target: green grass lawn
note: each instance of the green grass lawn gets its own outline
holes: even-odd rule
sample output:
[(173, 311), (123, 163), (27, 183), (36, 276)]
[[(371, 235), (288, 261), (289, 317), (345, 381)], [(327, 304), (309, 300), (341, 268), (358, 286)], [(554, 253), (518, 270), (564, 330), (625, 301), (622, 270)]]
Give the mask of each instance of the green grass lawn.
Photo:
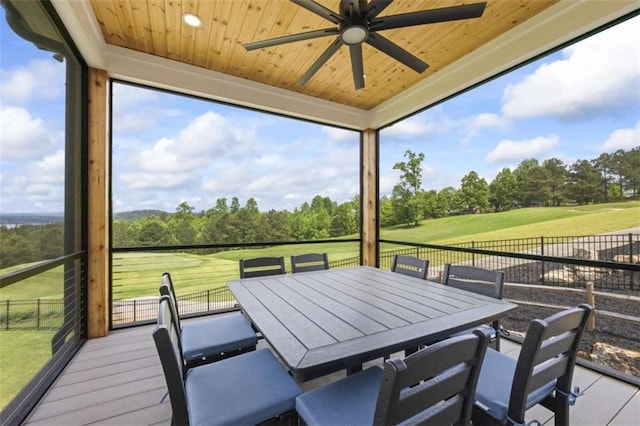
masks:
[(473, 241), (484, 241), (521, 238), (592, 235), (627, 229), (640, 226), (640, 201), (627, 202), (591, 205), (547, 208), (529, 208), (497, 213), (457, 216), (438, 219), (425, 220), (417, 227), (400, 226), (381, 229), (381, 238), (401, 241), (440, 244), (448, 244)]
[[(415, 227), (400, 226), (381, 229), (381, 238), (401, 241), (440, 244), (524, 238), (589, 235), (598, 234), (640, 226), (640, 200), (596, 205), (520, 209), (506, 212), (459, 216), (427, 220)], [(292, 245), (225, 251), (207, 255), (184, 253), (115, 253), (113, 261), (113, 298), (117, 300), (153, 295), (157, 294), (161, 274), (166, 271), (171, 272), (178, 294), (190, 293), (224, 286), (227, 281), (238, 277), (238, 259), (259, 256), (285, 256), (289, 270), (289, 255), (308, 252), (328, 252), (331, 260), (336, 260), (359, 256), (359, 247), (357, 243), (337, 243)], [(0, 289), (0, 300), (9, 299), (62, 298), (62, 266), (22, 282)], [(20, 267), (12, 267), (0, 272), (4, 274)], [(383, 244), (382, 250), (390, 248), (388, 244)]]
[(51, 358), (51, 339), (56, 331), (8, 331), (2, 330), (0, 334), (0, 409), (4, 408), (11, 400), (45, 364)]

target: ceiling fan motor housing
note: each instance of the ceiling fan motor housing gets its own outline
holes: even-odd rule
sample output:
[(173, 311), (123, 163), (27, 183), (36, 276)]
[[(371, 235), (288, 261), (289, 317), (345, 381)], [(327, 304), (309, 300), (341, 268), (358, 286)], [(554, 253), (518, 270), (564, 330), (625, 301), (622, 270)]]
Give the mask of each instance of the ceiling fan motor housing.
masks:
[(369, 31), (365, 22), (359, 21), (354, 20), (354, 21), (347, 22), (341, 26), (339, 35), (341, 39), (345, 44), (350, 45), (355, 45), (360, 44), (366, 41), (369, 35)]

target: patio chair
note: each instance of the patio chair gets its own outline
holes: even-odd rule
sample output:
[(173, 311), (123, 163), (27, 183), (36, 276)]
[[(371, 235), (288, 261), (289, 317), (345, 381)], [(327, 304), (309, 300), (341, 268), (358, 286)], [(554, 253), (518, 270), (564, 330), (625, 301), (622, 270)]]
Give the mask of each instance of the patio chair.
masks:
[(170, 273), (164, 272), (160, 289), (161, 299), (167, 298), (170, 306), (173, 311), (186, 366), (188, 368), (217, 361), (243, 353), (255, 350), (258, 338), (252, 326), (241, 313), (233, 313), (187, 323), (182, 325), (180, 321), (177, 301)]
[(308, 425), (372, 425), (382, 425), (404, 423), (439, 424), (469, 424), (473, 406), (475, 390), (480, 367), (488, 344), (488, 338), (480, 329), (471, 334), (451, 338), (437, 343), (402, 360), (396, 359), (386, 361), (383, 370), (375, 366), (330, 384), (305, 393), (296, 398), (296, 409), (301, 419)]
[(309, 254), (295, 255), (291, 256), (291, 261), (292, 273), (312, 271), (323, 270), (329, 269), (329, 264), (328, 257), (327, 253), (307, 253)]
[(556, 425), (569, 425), (569, 406), (574, 403), (580, 391), (571, 389), (572, 378), (579, 344), (588, 319), (592, 311), (591, 306), (584, 304), (555, 314), (543, 320), (533, 320), (530, 324), (517, 360), (492, 349), (488, 349), (481, 370), (476, 395), (476, 402), (473, 415), (474, 424), (525, 424), (525, 411), (539, 403), (554, 412)]
[(391, 271), (427, 280), (429, 261), (415, 257), (402, 255), (394, 255), (392, 259)]
[[(482, 295), (491, 297), (502, 300), (503, 298), (505, 273), (502, 271), (493, 271), (481, 268), (463, 265), (459, 265), (445, 264), (443, 280), (443, 284)], [(490, 326), (482, 326), (491, 332), (491, 344), (496, 350), (500, 351), (500, 333), (507, 333), (501, 329), (499, 320), (494, 320)]]
[(258, 277), (282, 274), (286, 273), (284, 257), (280, 256), (281, 257), (261, 257), (246, 259), (240, 259), (239, 264), (240, 278), (247, 278)]
[(294, 416), (295, 397), (301, 393), (300, 388), (267, 348), (247, 353), (213, 363), (194, 367), (184, 372), (178, 326), (168, 298), (164, 296), (159, 304), (158, 320), (153, 337), (163, 370), (170, 397), (172, 412), (172, 425), (257, 424), (283, 416)]

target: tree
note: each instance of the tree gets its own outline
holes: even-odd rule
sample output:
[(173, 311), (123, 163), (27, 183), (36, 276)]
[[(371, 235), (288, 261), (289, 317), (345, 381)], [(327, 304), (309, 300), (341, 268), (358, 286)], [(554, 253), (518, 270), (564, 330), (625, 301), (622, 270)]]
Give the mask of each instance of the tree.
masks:
[(174, 240), (173, 242), (177, 244), (192, 244), (196, 243), (197, 233), (194, 226), (195, 222), (194, 208), (190, 206), (187, 202), (183, 202), (178, 205), (175, 213), (168, 219), (168, 227)]
[(621, 154), (620, 165), (621, 172), (624, 177), (624, 188), (631, 192), (632, 196), (635, 197), (640, 193), (640, 147), (634, 147), (634, 148)]
[(590, 161), (586, 160), (578, 160), (570, 167), (568, 182), (569, 194), (574, 201), (579, 204), (586, 204), (594, 202), (598, 197), (601, 179), (600, 173)]
[(517, 194), (517, 183), (516, 178), (509, 168), (503, 168), (496, 176), (489, 186), (489, 201), (495, 212), (509, 210), (514, 207)]
[(379, 202), (379, 216), (380, 226), (383, 227), (391, 226), (396, 224), (392, 201), (388, 196), (383, 196)]
[(518, 186), (518, 202), (521, 207), (528, 207), (545, 205), (550, 195), (550, 188), (549, 179), (546, 172), (540, 165), (537, 159), (530, 158), (521, 162), (514, 172)]
[(471, 171), (461, 179), (461, 187), (459, 192), (462, 205), (464, 211), (475, 212), (481, 211), (487, 209), (489, 205), (489, 187), (485, 179), (480, 178), (476, 171)]
[(552, 158), (545, 160), (542, 164), (542, 168), (545, 170), (548, 184), (549, 194), (549, 198), (553, 206), (559, 206), (565, 199), (565, 194), (567, 179), (567, 170), (565, 164), (560, 160), (556, 158)]
[[(615, 164), (620, 162), (620, 158), (603, 152), (598, 158), (592, 161), (592, 163), (596, 169), (600, 172), (601, 176), (602, 190), (602, 198), (606, 203), (609, 198), (609, 189), (613, 176), (614, 169), (620, 169), (620, 167)], [(621, 175), (621, 169), (620, 171), (620, 177)]]
[(401, 170), (400, 181), (393, 189), (392, 194), (392, 201), (397, 222), (401, 223), (417, 225), (422, 216), (423, 209), (419, 195), (421, 191), (422, 179), (422, 162), (425, 158), (423, 153), (416, 154), (409, 150), (407, 150), (404, 155), (409, 161), (396, 163), (393, 167), (394, 170)]
[(456, 196), (457, 190), (450, 186), (444, 188), (438, 192), (436, 203), (436, 209), (441, 218), (448, 215), (455, 210), (459, 210), (459, 207), (456, 203)]

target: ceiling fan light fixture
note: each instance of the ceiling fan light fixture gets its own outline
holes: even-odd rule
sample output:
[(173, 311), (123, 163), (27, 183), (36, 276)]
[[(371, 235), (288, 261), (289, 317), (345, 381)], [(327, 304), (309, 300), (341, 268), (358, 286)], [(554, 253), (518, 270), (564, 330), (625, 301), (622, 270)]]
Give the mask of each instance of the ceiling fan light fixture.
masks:
[(340, 37), (343, 42), (348, 45), (355, 45), (359, 44), (363, 42), (367, 39), (369, 33), (367, 28), (361, 25), (351, 25), (344, 28), (340, 33)]
[(201, 20), (197, 15), (189, 13), (185, 13), (182, 17), (186, 25), (197, 28), (201, 26), (202, 25), (202, 21)]

